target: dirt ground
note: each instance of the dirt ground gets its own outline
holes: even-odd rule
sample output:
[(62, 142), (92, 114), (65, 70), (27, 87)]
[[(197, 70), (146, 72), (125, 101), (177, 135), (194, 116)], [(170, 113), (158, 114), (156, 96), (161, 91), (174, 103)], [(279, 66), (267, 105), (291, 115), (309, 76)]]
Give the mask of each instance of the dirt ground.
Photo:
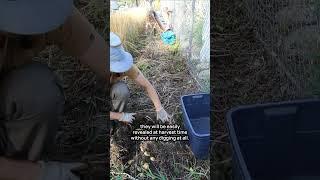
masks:
[(226, 180), (231, 179), (232, 173), (232, 153), (228, 137), (228, 132), (226, 128), (226, 113), (232, 108), (240, 105), (244, 105), (279, 101), (284, 100), (288, 100), (296, 98), (293, 87), (286, 78), (275, 62), (270, 58), (260, 42), (254, 36), (254, 28), (250, 23), (244, 9), (244, 4), (239, 1), (227, 0), (229, 1), (223, 1), (217, 0), (213, 10), (214, 15), (213, 36), (214, 47), (213, 52), (213, 60), (211, 65), (211, 69), (213, 73), (212, 77), (213, 90), (212, 88), (214, 107), (213, 111), (214, 117), (214, 130), (213, 134), (214, 144), (212, 167), (213, 179)]

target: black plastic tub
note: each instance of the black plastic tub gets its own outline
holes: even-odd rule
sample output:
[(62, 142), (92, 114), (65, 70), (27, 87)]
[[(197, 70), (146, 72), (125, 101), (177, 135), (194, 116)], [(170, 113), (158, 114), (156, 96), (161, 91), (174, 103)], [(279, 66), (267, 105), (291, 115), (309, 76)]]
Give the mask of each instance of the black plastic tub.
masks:
[(230, 140), (233, 150), (233, 180), (320, 180), (320, 100), (305, 100), (301, 101), (278, 103), (260, 105), (246, 106), (233, 109), (227, 114), (227, 118)]

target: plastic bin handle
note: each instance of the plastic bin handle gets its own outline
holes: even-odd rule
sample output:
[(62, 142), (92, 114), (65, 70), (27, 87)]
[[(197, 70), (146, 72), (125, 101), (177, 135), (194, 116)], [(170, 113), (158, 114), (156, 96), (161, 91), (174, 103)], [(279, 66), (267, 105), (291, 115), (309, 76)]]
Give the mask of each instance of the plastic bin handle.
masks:
[(264, 114), (268, 117), (279, 116), (289, 116), (297, 114), (297, 109), (299, 108), (295, 107), (292, 107), (292, 106), (290, 107), (277, 107), (269, 108), (264, 110)]
[(203, 95), (195, 95), (191, 97), (194, 99), (198, 99), (203, 98)]

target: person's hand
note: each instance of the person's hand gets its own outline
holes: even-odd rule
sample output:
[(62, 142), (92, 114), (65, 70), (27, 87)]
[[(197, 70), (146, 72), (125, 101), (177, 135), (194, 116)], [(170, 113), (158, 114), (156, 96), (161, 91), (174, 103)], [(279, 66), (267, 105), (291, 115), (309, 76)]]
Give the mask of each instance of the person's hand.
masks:
[(119, 120), (120, 121), (127, 123), (132, 123), (135, 119), (134, 115), (136, 115), (136, 113), (122, 113), (122, 115)]
[(161, 120), (163, 123), (169, 121), (169, 116), (167, 112), (165, 111), (163, 107), (161, 107), (160, 110), (157, 111), (157, 120)]
[(41, 161), (37, 163), (39, 163), (41, 167), (41, 176), (40, 174), (39, 180), (80, 180), (80, 177), (76, 176), (73, 172), (81, 171), (82, 170), (87, 169), (87, 165), (83, 163), (65, 163), (53, 161), (51, 162), (45, 162)]

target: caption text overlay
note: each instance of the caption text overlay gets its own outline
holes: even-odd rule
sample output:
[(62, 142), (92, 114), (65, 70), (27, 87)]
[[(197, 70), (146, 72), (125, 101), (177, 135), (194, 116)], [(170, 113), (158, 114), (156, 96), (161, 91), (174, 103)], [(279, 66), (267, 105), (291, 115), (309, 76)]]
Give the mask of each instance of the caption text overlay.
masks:
[(188, 141), (188, 135), (186, 130), (180, 130), (180, 125), (173, 124), (169, 125), (166, 125), (157, 124), (153, 125), (142, 125), (137, 129), (133, 130), (132, 133), (131, 140), (136, 141), (162, 141), (166, 142), (171, 141)]

